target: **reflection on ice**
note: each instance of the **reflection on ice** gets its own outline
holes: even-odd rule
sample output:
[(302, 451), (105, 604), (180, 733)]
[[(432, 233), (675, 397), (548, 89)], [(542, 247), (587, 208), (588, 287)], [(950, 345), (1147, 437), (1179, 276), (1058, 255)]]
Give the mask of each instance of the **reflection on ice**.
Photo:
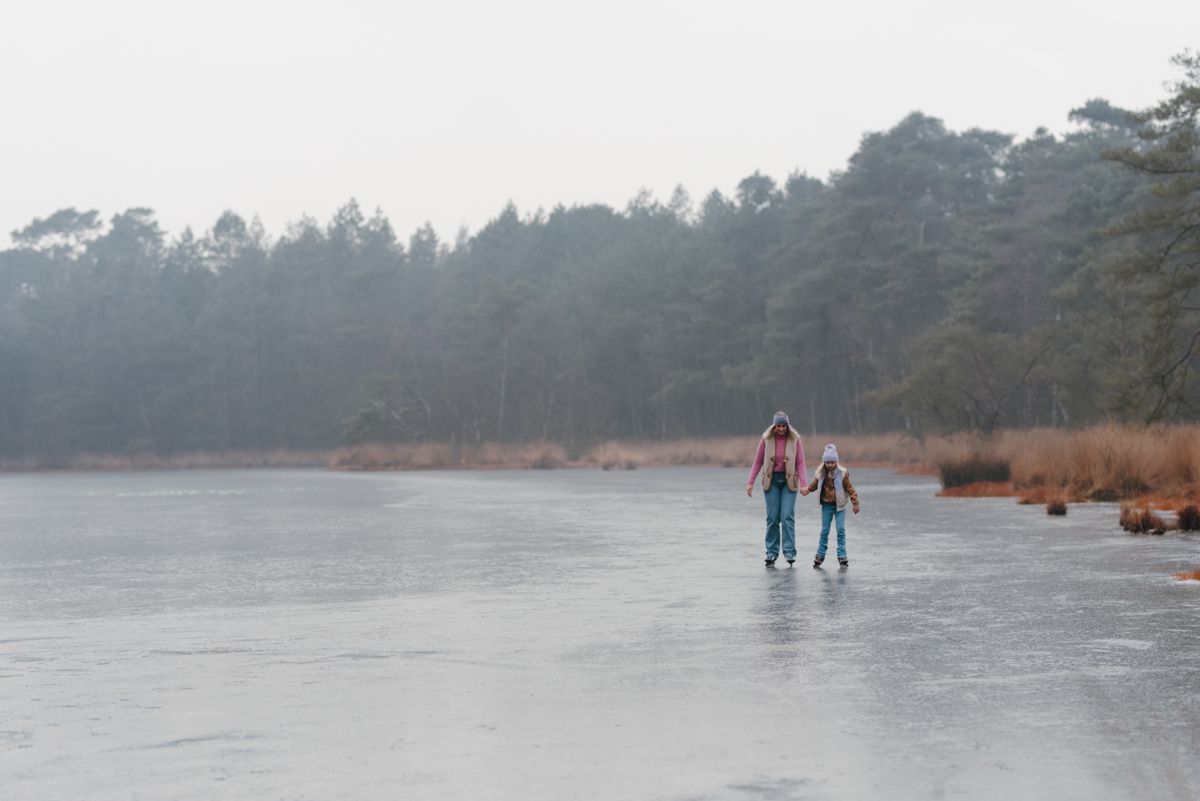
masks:
[(360, 475), (297, 471), (0, 476), (0, 710), (0, 761), (7, 798), (464, 798), (1100, 798), (1200, 798), (1195, 687), (1200, 686), (1199, 586), (1174, 580), (1173, 573), (1200, 563), (1196, 535), (1136, 539), (1118, 532), (1111, 508), (1079, 507), (1063, 520), (1003, 499), (934, 499), (930, 480), (860, 469), (858, 483), (871, 504), (849, 527), (850, 570), (809, 567), (819, 522), (814, 503), (798, 505), (798, 565), (763, 569), (759, 504), (745, 498), (738, 470), (668, 469), (627, 472), (562, 471)]

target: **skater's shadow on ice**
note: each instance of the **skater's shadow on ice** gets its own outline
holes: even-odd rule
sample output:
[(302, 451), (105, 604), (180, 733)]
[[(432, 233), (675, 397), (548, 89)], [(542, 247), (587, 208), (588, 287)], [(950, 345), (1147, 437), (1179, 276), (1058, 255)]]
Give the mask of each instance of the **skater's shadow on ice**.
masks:
[(764, 591), (754, 608), (754, 615), (759, 636), (766, 645), (773, 646), (772, 657), (789, 662), (793, 651), (781, 647), (799, 643), (805, 636), (805, 615), (804, 604), (799, 596), (796, 577), (798, 571), (790, 569), (768, 574)]
[(817, 569), (823, 580), (821, 598), (826, 609), (834, 612), (838, 612), (845, 607), (847, 600), (847, 572), (839, 569), (836, 573), (823, 569)]
[(805, 778), (769, 778), (761, 777), (751, 782), (740, 784), (730, 785), (730, 789), (737, 791), (746, 796), (759, 799), (769, 799), (773, 801), (791, 801), (811, 797), (808, 793), (811, 788), (812, 780)]

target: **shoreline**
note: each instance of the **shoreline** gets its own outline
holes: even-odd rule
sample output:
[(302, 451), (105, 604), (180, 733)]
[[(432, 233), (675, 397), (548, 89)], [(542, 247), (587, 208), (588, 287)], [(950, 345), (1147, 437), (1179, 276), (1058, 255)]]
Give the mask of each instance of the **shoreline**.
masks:
[[(941, 475), (942, 495), (953, 497), (1015, 497), (1024, 503), (1100, 501), (1152, 504), (1159, 507), (1200, 502), (1200, 425), (1145, 428), (1111, 424), (1076, 430), (1042, 429), (1000, 432), (990, 436), (966, 434), (918, 437), (900, 433), (873, 435), (824, 435), (804, 437), (807, 465), (814, 468), (823, 442), (836, 442), (848, 467), (886, 468), (905, 474)], [(560, 443), (545, 441), (522, 443), (372, 443), (334, 449), (193, 452), (164, 455), (149, 453), (111, 454), (79, 454), (67, 457), (17, 459), (0, 462), (0, 473), (301, 468), (353, 472), (456, 469), (583, 469), (622, 470), (674, 466), (703, 466), (749, 469), (758, 436), (693, 438), (669, 441), (610, 440), (597, 443)]]
[[(1069, 504), (1100, 502), (1119, 504), (1120, 527), (1135, 534), (1161, 534), (1168, 530), (1193, 531), (1200, 529), (1200, 425), (1149, 428), (1112, 425), (1077, 430), (1043, 429), (1004, 432), (991, 436), (965, 434), (918, 438), (902, 434), (804, 437), (807, 467), (815, 467), (821, 442), (836, 441), (848, 467), (889, 469), (901, 474), (939, 476), (942, 487), (936, 494), (948, 498), (1010, 497), (1022, 505), (1044, 505), (1048, 515), (1069, 514)], [(297, 450), (198, 452), (165, 456), (147, 453), (116, 455), (83, 454), (51, 460), (28, 459), (0, 462), (0, 475), (22, 473), (306, 469), (340, 472), (389, 472), (455, 470), (630, 470), (685, 466), (749, 470), (757, 435), (660, 441), (607, 441), (589, 446), (549, 442), (456, 444), (451, 443), (367, 444), (328, 450)]]

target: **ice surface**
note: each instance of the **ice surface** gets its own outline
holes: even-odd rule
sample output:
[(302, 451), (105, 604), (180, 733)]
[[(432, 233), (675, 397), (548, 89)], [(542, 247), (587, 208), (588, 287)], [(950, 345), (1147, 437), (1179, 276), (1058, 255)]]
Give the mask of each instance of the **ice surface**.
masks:
[(762, 566), (762, 500), (744, 497), (744, 470), (665, 469), (628, 472), (572, 471), (358, 474), (299, 471), (0, 475), (0, 784), (5, 799), (941, 799), (1194, 799), (1200, 795), (1200, 584), (1175, 581), (1172, 573), (1200, 565), (1200, 539), (1193, 535), (1135, 537), (1119, 532), (1113, 506), (1073, 507), (1064, 519), (1003, 499), (936, 499), (931, 481), (872, 470), (855, 471), (864, 513), (847, 517), (851, 569), (809, 568), (819, 514), (813, 496), (798, 502), (800, 559), (795, 568)]

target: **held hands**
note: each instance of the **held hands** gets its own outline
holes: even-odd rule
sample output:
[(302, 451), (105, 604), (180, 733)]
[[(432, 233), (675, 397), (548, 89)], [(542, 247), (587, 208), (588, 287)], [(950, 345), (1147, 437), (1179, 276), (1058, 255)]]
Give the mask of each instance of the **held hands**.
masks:
[(752, 484), (748, 484), (746, 488), (746, 493), (748, 497), (752, 497), (753, 491), (753, 486)]
[(799, 492), (802, 496), (806, 496), (811, 493), (810, 492), (807, 487), (800, 487)]

